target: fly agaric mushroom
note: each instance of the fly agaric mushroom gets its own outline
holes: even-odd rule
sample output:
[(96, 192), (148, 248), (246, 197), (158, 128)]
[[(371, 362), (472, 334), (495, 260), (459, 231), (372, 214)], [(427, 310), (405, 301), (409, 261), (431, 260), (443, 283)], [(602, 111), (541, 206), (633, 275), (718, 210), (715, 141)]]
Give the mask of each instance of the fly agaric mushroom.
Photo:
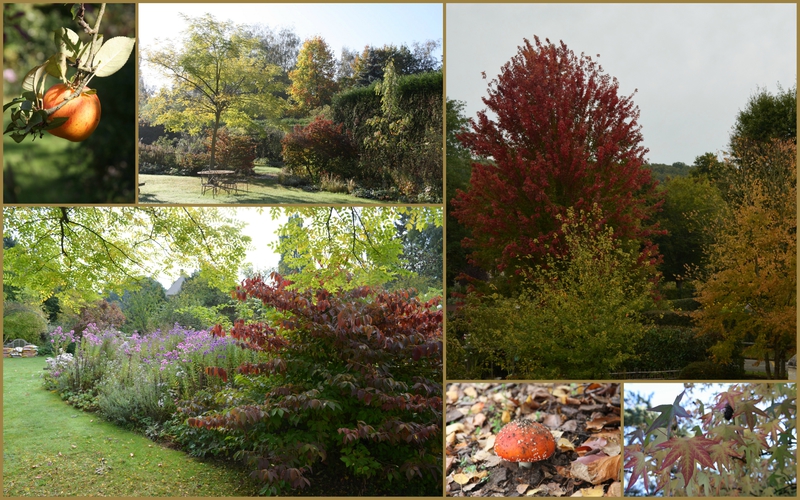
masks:
[(556, 445), (555, 440), (549, 430), (541, 424), (530, 420), (517, 420), (509, 423), (502, 428), (496, 437), (494, 448), (497, 455), (504, 460), (519, 463), (520, 467), (530, 468), (532, 462), (544, 460), (553, 455)]

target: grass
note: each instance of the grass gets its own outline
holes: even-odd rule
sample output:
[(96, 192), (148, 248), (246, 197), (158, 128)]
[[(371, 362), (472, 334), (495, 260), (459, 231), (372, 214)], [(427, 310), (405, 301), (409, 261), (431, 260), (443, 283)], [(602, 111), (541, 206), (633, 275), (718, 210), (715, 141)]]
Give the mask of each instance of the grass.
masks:
[(180, 451), (165, 448), (141, 435), (127, 431), (103, 420), (97, 415), (77, 410), (63, 402), (57, 395), (42, 388), (39, 376), (45, 363), (43, 358), (3, 358), (3, 496), (60, 496), (64, 495), (95, 496), (254, 496), (260, 488), (247, 477), (247, 472), (227, 464), (220, 464), (193, 458)]
[(284, 186), (278, 183), (277, 175), (281, 169), (272, 167), (256, 167), (256, 173), (264, 177), (251, 179), (248, 191), (228, 194), (220, 191), (214, 198), (209, 190), (205, 194), (201, 193), (199, 177), (139, 174), (139, 183), (145, 183), (139, 186), (139, 202), (144, 203), (195, 204), (219, 203), (226, 204), (353, 204), (361, 205), (378, 203), (376, 201), (344, 194), (324, 192), (308, 192), (298, 188)]

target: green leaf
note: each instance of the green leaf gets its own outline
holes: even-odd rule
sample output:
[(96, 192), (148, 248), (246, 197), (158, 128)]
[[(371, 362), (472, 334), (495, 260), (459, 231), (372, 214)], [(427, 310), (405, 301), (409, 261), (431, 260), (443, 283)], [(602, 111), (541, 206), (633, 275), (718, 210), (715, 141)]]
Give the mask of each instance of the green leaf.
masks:
[(46, 64), (35, 67), (29, 71), (26, 75), (23, 80), (22, 85), (23, 90), (36, 92), (36, 88), (44, 73)]
[(648, 411), (659, 412), (661, 413), (648, 428), (645, 432), (649, 434), (655, 429), (662, 427), (667, 428), (667, 435), (671, 435), (671, 427), (673, 418), (677, 416), (685, 418), (689, 418), (690, 414), (679, 404), (686, 391), (682, 391), (676, 398), (672, 405), (660, 405), (654, 408), (647, 409)]
[(3, 106), (3, 112), (4, 112), (10, 107), (14, 105), (22, 102), (26, 100), (26, 99), (22, 97), (18, 97), (16, 98), (15, 98), (11, 101), (7, 103)]
[(70, 29), (61, 27), (63, 28), (55, 30), (55, 35), (54, 39), (56, 47), (59, 51), (63, 42), (71, 54), (75, 54), (80, 50), (81, 41), (78, 34)]
[(43, 130), (51, 130), (60, 126), (68, 120), (68, 117), (56, 117), (58, 118), (53, 118)]
[(124, 66), (128, 59), (132, 51), (135, 44), (135, 38), (123, 37), (114, 37), (105, 42), (95, 56), (95, 76), (100, 77), (106, 77), (111, 75)]
[(66, 72), (66, 64), (61, 65), (61, 60), (58, 55), (54, 55), (49, 58), (45, 64), (45, 69), (48, 74), (52, 76), (63, 80), (64, 76)]

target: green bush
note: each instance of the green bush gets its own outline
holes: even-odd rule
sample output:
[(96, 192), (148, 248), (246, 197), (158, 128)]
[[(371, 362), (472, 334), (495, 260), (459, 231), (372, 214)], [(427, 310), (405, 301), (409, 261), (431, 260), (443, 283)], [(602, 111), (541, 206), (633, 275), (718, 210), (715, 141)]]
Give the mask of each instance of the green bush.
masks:
[(694, 326), (693, 317), (689, 314), (668, 310), (652, 310), (643, 312), (643, 315), (646, 319), (659, 326), (669, 326), (689, 328)]
[(743, 374), (741, 369), (732, 364), (728, 365), (717, 364), (712, 361), (699, 361), (691, 363), (682, 369), (679, 375), (679, 379), (703, 379), (707, 380), (722, 379), (733, 379), (740, 378)]
[(596, 206), (594, 212), (576, 214), (570, 209), (561, 226), (567, 248), (566, 255), (554, 257), (549, 254), (543, 266), (520, 270), (526, 277), (517, 296), (508, 297), (497, 293), (479, 296), (473, 293), (449, 325), (463, 335), (463, 352), (470, 352), (469, 366), (483, 367), (487, 371), (495, 364), (512, 378), (563, 379), (604, 378), (637, 358), (636, 343), (647, 333), (640, 312), (651, 304), (652, 284), (648, 278), (649, 270), (638, 265), (638, 244), (631, 243), (627, 248), (613, 236), (614, 229), (595, 222), (604, 219)]
[(32, 344), (41, 344), (43, 340), (43, 335), (47, 330), (47, 320), (44, 312), (40, 309), (30, 305), (16, 302), (6, 302), (4, 305), (3, 318), (3, 336), (4, 342), (16, 339), (23, 339)]
[(654, 325), (647, 330), (645, 334), (636, 345), (637, 359), (625, 365), (625, 371), (655, 371), (680, 369), (693, 362), (703, 361), (707, 359), (707, 350), (715, 342), (707, 336), (697, 336), (696, 331), (688, 327)]

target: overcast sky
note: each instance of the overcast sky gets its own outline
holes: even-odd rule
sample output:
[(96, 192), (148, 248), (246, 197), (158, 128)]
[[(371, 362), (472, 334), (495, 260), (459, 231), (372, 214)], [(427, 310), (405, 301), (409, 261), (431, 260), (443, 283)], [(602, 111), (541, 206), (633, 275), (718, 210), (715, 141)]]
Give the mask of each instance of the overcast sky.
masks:
[[(488, 82), (499, 74), (501, 66), (515, 55), (524, 38), (548, 38), (556, 45), (561, 39), (577, 55), (583, 52), (599, 62), (606, 73), (618, 79), (622, 96), (627, 96), (639, 89), (633, 101), (639, 107), (644, 144), (650, 151), (646, 157), (652, 163), (693, 163), (696, 156), (725, 149), (738, 111), (745, 107), (749, 97), (760, 87), (775, 94), (778, 82), (785, 89), (795, 85), (797, 70), (796, 4), (447, 4), (446, 76), (448, 97), (466, 102), (467, 117), (486, 107), (480, 99), (486, 96)], [(482, 79), (481, 71), (486, 71), (489, 80)]]
[[(186, 26), (179, 13), (195, 17), (209, 13), (219, 20), (229, 20), (239, 24), (268, 26), (277, 32), (284, 27), (291, 28), (303, 40), (319, 35), (324, 38), (338, 59), (344, 46), (359, 51), (367, 45), (381, 46), (385, 44), (410, 45), (414, 42), (443, 39), (443, 4), (276, 4), (270, 3), (226, 4), (185, 3), (181, 4), (139, 3), (139, 40), (141, 48), (153, 49), (157, 40), (164, 41), (171, 39), (179, 41)], [(142, 73), (147, 85), (154, 85), (154, 79), (145, 66)], [(441, 59), (441, 48), (437, 53), (437, 58)]]

